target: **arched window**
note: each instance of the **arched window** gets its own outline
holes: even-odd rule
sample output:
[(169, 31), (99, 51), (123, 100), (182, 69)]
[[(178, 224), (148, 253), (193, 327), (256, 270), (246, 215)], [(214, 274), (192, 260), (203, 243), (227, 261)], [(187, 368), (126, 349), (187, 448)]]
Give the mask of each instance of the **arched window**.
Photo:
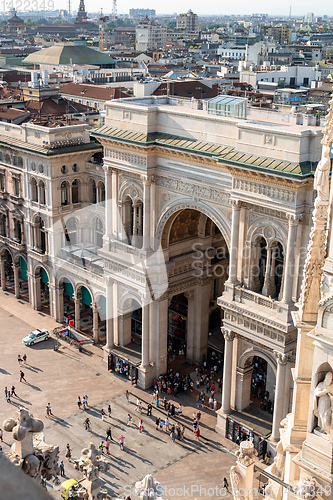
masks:
[(6, 237), (7, 235), (7, 218), (5, 214), (4, 213), (0, 213), (0, 235)]
[(98, 202), (100, 203), (104, 203), (105, 201), (105, 184), (103, 182), (99, 182), (98, 185)]
[(44, 254), (45, 254), (46, 250), (46, 235), (45, 231), (44, 222), (42, 218), (38, 216), (36, 219), (35, 224), (35, 246), (38, 251)]
[(36, 179), (32, 178), (31, 181), (31, 200), (35, 202), (38, 202), (38, 192), (37, 183)]
[(40, 204), (41, 204), (45, 205), (46, 203), (45, 189), (45, 185), (43, 181), (40, 181), (39, 184), (39, 200)]
[(61, 185), (61, 205), (68, 205), (69, 203), (69, 186), (68, 182), (64, 181), (63, 181)]
[(72, 217), (70, 217), (66, 222), (66, 244), (69, 245), (73, 245), (77, 243), (77, 222), (76, 218)]
[(76, 178), (72, 183), (72, 202), (73, 204), (78, 203), (80, 202), (79, 189), (79, 182)]
[(103, 245), (103, 233), (104, 235), (103, 225), (100, 219), (98, 217), (96, 220), (96, 246), (98, 247), (102, 247)]

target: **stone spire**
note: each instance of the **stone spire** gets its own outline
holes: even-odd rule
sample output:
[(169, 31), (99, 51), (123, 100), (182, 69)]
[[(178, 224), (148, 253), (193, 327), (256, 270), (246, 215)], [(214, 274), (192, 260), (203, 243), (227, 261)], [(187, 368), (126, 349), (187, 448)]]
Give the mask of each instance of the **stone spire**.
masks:
[[(329, 217), (330, 193), (329, 179), (330, 171), (330, 160), (329, 156), (330, 150), (333, 140), (333, 95), (332, 95), (323, 133), (322, 146), (322, 156), (320, 161), (317, 166), (314, 182), (314, 187), (317, 193), (313, 215), (313, 226), (310, 235), (310, 241), (308, 247), (308, 251), (303, 273), (303, 279), (299, 304), (299, 321), (306, 322), (315, 324), (317, 322), (318, 304), (320, 300), (320, 288), (323, 266), (326, 258), (327, 238), (327, 230)], [(331, 202), (333, 191), (331, 188)]]

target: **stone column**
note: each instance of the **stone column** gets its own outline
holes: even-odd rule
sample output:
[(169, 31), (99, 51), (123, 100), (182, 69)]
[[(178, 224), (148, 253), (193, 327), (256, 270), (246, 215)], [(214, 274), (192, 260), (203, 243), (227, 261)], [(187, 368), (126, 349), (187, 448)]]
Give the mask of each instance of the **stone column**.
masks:
[(132, 233), (133, 237), (132, 241), (132, 245), (135, 247), (137, 246), (138, 236), (138, 228), (137, 219), (138, 207), (139, 206), (135, 205), (133, 207), (133, 212), (132, 229)]
[(150, 248), (150, 193), (151, 185), (150, 181), (144, 179), (143, 182), (143, 239), (143, 250), (148, 251)]
[(110, 237), (112, 234), (112, 177), (111, 168), (104, 166), (105, 176), (105, 236)]
[(280, 437), (279, 428), (280, 430), (280, 422), (284, 417), (283, 413), (285, 393), (285, 384), (286, 370), (288, 359), (288, 355), (277, 352), (274, 352), (277, 362), (277, 370), (275, 390), (274, 407), (273, 419), (272, 430), (272, 439), (275, 441), (279, 441)]
[(79, 330), (80, 330), (80, 306), (81, 296), (80, 292), (78, 292), (74, 294), (75, 315), (75, 328)]
[(232, 215), (231, 238), (230, 258), (229, 269), (229, 277), (228, 281), (232, 284), (237, 284), (237, 268), (238, 254), (239, 232), (240, 210), (241, 206), (239, 200), (231, 200), (232, 206)]
[(93, 318), (93, 339), (95, 343), (97, 343), (99, 338), (99, 318), (98, 309), (96, 304), (95, 302), (92, 306)]
[(118, 172), (116, 169), (112, 169), (112, 185), (111, 202), (111, 206), (112, 228), (112, 234), (113, 238), (117, 240), (118, 238), (118, 202), (117, 204), (118, 198)]
[(6, 289), (6, 281), (5, 264), (5, 260), (3, 256), (1, 259), (0, 265), (1, 267), (1, 287), (4, 292)]
[(142, 358), (141, 363), (144, 368), (148, 367), (149, 365), (149, 304), (148, 304), (143, 301), (142, 304)]
[(229, 330), (222, 327), (221, 331), (224, 336), (225, 341), (224, 354), (223, 379), (222, 400), (222, 409), (225, 414), (230, 412), (231, 384), (232, 370), (233, 346), (233, 341), (235, 337), (235, 334)]
[(114, 344), (114, 329), (113, 325), (114, 319), (114, 313), (113, 311), (114, 307), (112, 290), (113, 292), (113, 281), (109, 278), (107, 278), (106, 297), (106, 344), (103, 348), (108, 352), (111, 350)]
[(64, 286), (63, 284), (58, 284), (60, 285), (57, 285), (55, 291), (56, 289), (56, 320), (61, 323), (65, 322), (64, 321)]
[(157, 353), (157, 332), (158, 334), (157, 322), (159, 303), (158, 301), (154, 301), (149, 304), (149, 333), (150, 331), (149, 340), (149, 359), (150, 363), (152, 363), (156, 366), (158, 360)]
[(36, 310), (40, 310), (41, 308), (41, 278), (40, 273), (38, 276), (34, 276), (33, 279), (34, 300), (34, 309)]
[(284, 276), (283, 293), (282, 302), (291, 306), (292, 302), (293, 287), (294, 279), (295, 258), (296, 250), (296, 243), (297, 231), (298, 223), (301, 217), (289, 214), (287, 214), (289, 221), (289, 226), (287, 248), (285, 261), (284, 266)]

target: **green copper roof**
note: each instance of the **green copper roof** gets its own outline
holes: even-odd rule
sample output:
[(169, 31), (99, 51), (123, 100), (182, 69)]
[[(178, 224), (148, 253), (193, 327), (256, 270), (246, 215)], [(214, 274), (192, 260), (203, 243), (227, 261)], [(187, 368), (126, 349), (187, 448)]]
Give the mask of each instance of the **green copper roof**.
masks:
[(29, 55), (24, 60), (25, 63), (35, 64), (60, 65), (67, 65), (71, 64), (82, 65), (108, 65), (115, 64), (114, 60), (106, 54), (97, 51), (84, 45), (78, 45), (68, 42), (66, 43), (57, 43), (50, 47), (40, 50)]
[(173, 149), (195, 153), (206, 156), (214, 157), (218, 163), (226, 164), (238, 168), (265, 171), (268, 173), (277, 174), (287, 177), (302, 178), (313, 175), (310, 162), (298, 163), (241, 152), (232, 147), (212, 143), (204, 142), (163, 133), (143, 134), (105, 125), (104, 126), (91, 129), (90, 134), (98, 139), (103, 137), (130, 143), (139, 143), (143, 145), (156, 145), (167, 146)]

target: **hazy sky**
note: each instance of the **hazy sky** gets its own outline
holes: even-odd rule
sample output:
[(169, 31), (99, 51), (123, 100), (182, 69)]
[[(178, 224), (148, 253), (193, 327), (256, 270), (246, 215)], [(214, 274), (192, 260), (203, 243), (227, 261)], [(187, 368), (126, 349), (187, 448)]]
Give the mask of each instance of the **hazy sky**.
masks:
[[(130, 8), (148, 8), (155, 9), (158, 14), (168, 14), (185, 12), (190, 9), (197, 14), (241, 14), (264, 13), (275, 15), (289, 15), (290, 3), (292, 3), (292, 14), (301, 16), (313, 11), (315, 15), (320, 16), (325, 14), (330, 15), (333, 13), (333, 8), (331, 2), (322, 0), (315, 2), (308, 0), (301, 1), (297, 0), (290, 2), (290, 0), (269, 1), (265, 0), (256, 0), (252, 1), (244, 0), (238, 0), (237, 2), (225, 1), (211, 1), (206, 3), (201, 0), (170, 0), (164, 2), (153, 0), (117, 0), (118, 10), (119, 13), (128, 13)], [(97, 2), (94, 0), (85, 0), (86, 7), (87, 11), (95, 11), (101, 7), (107, 12), (112, 11), (112, 0), (100, 0)], [(72, 8), (76, 10), (79, 0), (72, 0)], [(66, 0), (62, 0), (65, 8)]]

